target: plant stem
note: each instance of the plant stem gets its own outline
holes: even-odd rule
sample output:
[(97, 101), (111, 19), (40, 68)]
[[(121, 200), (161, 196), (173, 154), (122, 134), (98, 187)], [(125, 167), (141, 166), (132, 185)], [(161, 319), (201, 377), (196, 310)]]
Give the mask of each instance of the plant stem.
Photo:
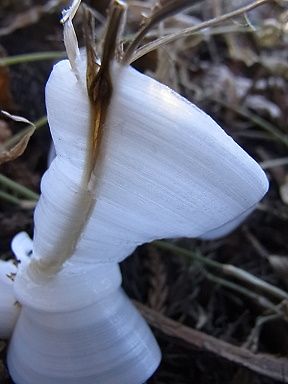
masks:
[(135, 51), (143, 39), (147, 34), (151, 28), (168, 17), (178, 12), (187, 7), (191, 6), (191, 0), (171, 0), (166, 2), (166, 4), (159, 7), (160, 8), (155, 7), (154, 11), (150, 17), (146, 21), (146, 22), (136, 35), (134, 39), (132, 40), (125, 53), (123, 59), (123, 63), (129, 63)]
[[(253, 31), (249, 26), (247, 26), (246, 26), (224, 25), (226, 26), (221, 26), (213, 28), (212, 28), (208, 31), (203, 32), (199, 31), (194, 33), (193, 35), (207, 38), (207, 33), (210, 36), (237, 33), (255, 33), (254, 29)], [(155, 38), (159, 38), (160, 34), (160, 32), (159, 31), (155, 29), (150, 32), (147, 33), (145, 37), (151, 39)], [(173, 31), (179, 30), (174, 27), (168, 29), (168, 28), (164, 30), (164, 36), (167, 36), (173, 33), (176, 33)], [(131, 41), (135, 35), (135, 34), (126, 34), (123, 40), (124, 43), (127, 42)]]
[(197, 252), (192, 252), (177, 246), (161, 241), (155, 241), (153, 244), (160, 248), (179, 254), (187, 258), (192, 259), (201, 263), (202, 264), (209, 266), (220, 271), (224, 274), (251, 285), (258, 289), (271, 295), (279, 300), (288, 300), (288, 293), (281, 289), (272, 285), (253, 275), (243, 270), (232, 265), (227, 264), (223, 264), (214, 260), (209, 259), (201, 255)]
[(18, 64), (31, 62), (47, 60), (51, 60), (60, 58), (64, 58), (67, 54), (63, 51), (48, 51), (46, 52), (40, 52), (24, 54), (6, 57), (0, 59), (0, 66), (10, 66)]
[(0, 174), (0, 185), (1, 185), (14, 191), (18, 193), (22, 196), (30, 200), (34, 201), (39, 199), (39, 195), (36, 193), (18, 183), (10, 179), (2, 174)]
[(169, 243), (164, 241), (154, 241), (152, 244), (159, 248), (178, 254), (185, 257), (185, 258), (192, 259), (195, 261), (199, 262), (202, 264), (212, 267), (216, 269), (221, 269), (222, 271), (222, 264), (218, 262), (202, 256), (197, 252), (193, 252), (180, 247)]
[(248, 349), (252, 351), (254, 353), (256, 353), (258, 349), (259, 339), (260, 333), (265, 323), (276, 320), (280, 318), (279, 314), (270, 314), (268, 315), (262, 315), (258, 317), (257, 316), (256, 322), (253, 328), (250, 332), (247, 339), (243, 345), (243, 347)]
[(204, 275), (210, 280), (222, 286), (224, 286), (230, 289), (240, 293), (247, 297), (248, 297), (263, 307), (274, 313), (278, 314), (282, 314), (281, 310), (269, 300), (262, 296), (256, 293), (255, 293), (248, 289), (232, 282), (226, 280), (222, 278), (214, 276), (206, 271), (203, 271)]
[(256, 1), (247, 5), (236, 10), (214, 18), (203, 22), (199, 24), (182, 30), (177, 33), (165, 36), (145, 45), (137, 50), (133, 56), (129, 60), (129, 64), (130, 64), (148, 53), (162, 46), (175, 41), (181, 38), (187, 37), (200, 30), (210, 27), (228, 20), (234, 17), (239, 16), (254, 9), (255, 8), (266, 3), (270, 2), (272, 0), (256, 0)]
[(15, 204), (20, 206), (22, 204), (21, 200), (14, 196), (4, 191), (0, 190), (0, 199), (7, 201), (10, 203)]

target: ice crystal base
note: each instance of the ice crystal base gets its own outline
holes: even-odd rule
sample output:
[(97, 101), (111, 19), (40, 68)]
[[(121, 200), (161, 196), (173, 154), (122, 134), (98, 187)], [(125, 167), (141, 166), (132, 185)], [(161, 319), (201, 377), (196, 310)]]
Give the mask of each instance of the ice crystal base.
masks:
[(28, 308), (22, 309), (8, 352), (8, 364), (11, 375), (16, 384), (125, 384), (143, 384), (154, 372), (158, 365), (161, 357), (159, 348), (148, 326), (121, 288), (117, 291), (89, 306), (78, 310), (63, 313), (38, 311)]

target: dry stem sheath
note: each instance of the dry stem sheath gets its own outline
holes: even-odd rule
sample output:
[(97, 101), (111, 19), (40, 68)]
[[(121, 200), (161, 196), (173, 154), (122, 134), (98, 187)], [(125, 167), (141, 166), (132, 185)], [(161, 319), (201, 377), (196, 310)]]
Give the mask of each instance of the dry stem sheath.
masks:
[[(92, 42), (89, 38), (94, 35), (92, 28), (86, 35), (87, 57), (87, 71), (86, 76), (88, 93), (91, 105), (91, 135), (90, 154), (87, 166), (87, 179), (89, 181), (96, 164), (97, 159), (99, 155), (105, 120), (112, 95), (113, 88), (110, 71), (110, 66), (115, 56), (119, 32), (122, 24), (122, 19), (126, 8), (125, 4), (120, 1), (115, 1), (111, 9), (106, 35), (104, 40), (103, 53), (100, 67), (95, 61), (96, 57)], [(90, 18), (89, 23), (91, 28), (92, 21)]]

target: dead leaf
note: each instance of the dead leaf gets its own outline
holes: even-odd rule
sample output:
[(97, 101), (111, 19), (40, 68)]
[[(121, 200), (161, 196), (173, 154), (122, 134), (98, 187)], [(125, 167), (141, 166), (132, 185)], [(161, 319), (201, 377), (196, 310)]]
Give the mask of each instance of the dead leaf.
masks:
[(244, 36), (237, 35), (233, 34), (228, 34), (225, 36), (227, 43), (230, 57), (234, 60), (240, 61), (244, 63), (248, 67), (253, 65), (259, 61), (258, 55), (256, 53), (255, 48), (251, 39), (248, 39)]
[(3, 115), (16, 122), (24, 123), (32, 126), (35, 127), (34, 123), (33, 123), (24, 117), (18, 115), (14, 115), (7, 112), (8, 111), (1, 110), (1, 112)]
[(16, 144), (4, 144), (3, 147), (2, 152), (0, 152), (0, 165), (7, 162), (15, 159), (22, 155), (26, 148), (30, 139), (36, 128), (36, 126), (30, 121), (22, 116), (14, 115), (2, 110), (1, 113), (5, 116), (14, 121), (27, 124), (32, 127), (25, 129), (23, 133), (16, 142)]
[(14, 160), (23, 154), (27, 146), (29, 141), (35, 130), (35, 129), (34, 125), (33, 127), (29, 128), (26, 132), (13, 147), (9, 148), (5, 148), (5, 147), (1, 150), (0, 151), (0, 165), (7, 162)]

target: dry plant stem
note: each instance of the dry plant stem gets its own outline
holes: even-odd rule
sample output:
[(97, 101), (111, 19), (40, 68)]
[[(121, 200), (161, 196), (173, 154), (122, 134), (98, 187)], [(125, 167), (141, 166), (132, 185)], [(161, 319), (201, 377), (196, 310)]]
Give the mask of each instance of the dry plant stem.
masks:
[[(191, 6), (191, 0), (169, 0), (168, 3), (155, 9), (151, 16), (146, 20), (146, 22), (135, 37), (128, 47), (123, 58), (123, 63), (127, 63), (131, 62), (131, 58), (137, 48), (143, 39), (147, 34), (148, 31), (160, 22), (166, 18), (173, 15), (190, 6)], [(200, 1), (198, 0), (193, 3)]]
[(236, 137), (241, 137), (248, 138), (254, 140), (259, 139), (264, 141), (275, 142), (280, 141), (274, 137), (271, 137), (271, 135), (266, 133), (260, 132), (256, 130), (249, 129), (249, 131), (247, 130), (246, 130), (241, 129), (241, 128), (234, 132)]
[(181, 38), (188, 37), (194, 33), (206, 28), (211, 27), (218, 24), (228, 20), (234, 17), (239, 16), (248, 12), (259, 6), (272, 1), (273, 0), (258, 0), (256, 1), (229, 13), (220, 16), (201, 23), (195, 26), (187, 28), (178, 32), (158, 39), (157, 40), (147, 44), (137, 50), (134, 55), (130, 57), (128, 62), (130, 64), (148, 53), (162, 46), (173, 42)]
[(170, 319), (140, 303), (136, 302), (135, 304), (149, 324), (162, 334), (168, 337), (170, 341), (172, 337), (176, 343), (190, 349), (198, 349), (209, 352), (230, 362), (249, 369), (252, 371), (288, 384), (288, 358), (277, 357), (267, 354), (255, 354), (248, 350), (242, 347), (235, 346), (214, 337), (188, 327), (180, 323)]
[(234, 277), (241, 281), (245, 282), (254, 286), (254, 287), (259, 289), (273, 296), (278, 299), (283, 300), (287, 300), (288, 298), (288, 293), (287, 293), (281, 289), (270, 284), (258, 278), (243, 270), (232, 265), (225, 264), (222, 266), (222, 270), (224, 274), (229, 276)]
[(288, 293), (279, 288), (274, 286), (251, 274), (243, 270), (232, 265), (220, 263), (202, 256), (198, 253), (189, 251), (177, 246), (161, 241), (157, 241), (153, 243), (160, 248), (176, 253), (194, 260), (211, 267), (220, 271), (227, 276), (229, 276), (251, 285), (256, 288), (261, 290), (266, 293), (281, 301), (284, 300), (288, 300)]
[[(91, 40), (86, 40), (87, 50), (87, 87), (91, 105), (91, 142), (87, 167), (87, 182), (89, 182), (97, 161), (100, 151), (101, 140), (103, 135), (103, 129), (113, 90), (110, 72), (110, 66), (115, 54), (119, 32), (122, 26), (122, 20), (126, 8), (123, 3), (116, 0), (112, 7), (108, 27), (104, 41), (103, 52), (100, 69), (96, 62), (96, 58), (93, 54), (93, 49)], [(93, 38), (93, 31), (88, 34)]]
[(39, 199), (39, 195), (36, 193), (18, 183), (1, 174), (0, 175), (0, 185), (4, 187), (14, 191), (23, 197), (29, 200), (36, 201)]
[[(255, 31), (252, 31), (250, 27), (246, 26), (225, 25), (227, 26), (224, 26), (212, 28), (208, 31), (203, 32), (199, 31), (194, 33), (193, 36), (198, 37), (203, 37), (203, 39), (207, 39), (207, 35), (212, 36), (225, 34), (230, 33), (255, 33)], [(151, 30), (153, 31), (147, 33), (145, 37), (150, 39), (157, 38), (161, 35), (160, 31), (156, 29)], [(176, 28), (168, 28), (163, 31), (164, 35), (168, 35), (173, 32), (171, 31), (176, 31)], [(128, 41), (132, 39), (134, 35), (130, 34), (132, 35), (125, 35), (125, 41)]]
[(65, 49), (67, 53), (68, 59), (70, 63), (71, 68), (78, 81), (80, 81), (77, 62), (80, 55), (80, 51), (79, 49), (78, 42), (75, 30), (73, 24), (73, 19), (81, 3), (81, 0), (73, 0), (69, 8), (62, 12), (62, 18), (60, 21), (63, 25), (63, 36)]
[(5, 192), (1, 190), (0, 191), (0, 199), (16, 205), (20, 206), (22, 205), (22, 201), (18, 198), (14, 196), (9, 193)]
[(34, 53), (11, 56), (3, 58), (0, 59), (0, 66), (10, 66), (23, 63), (33, 62), (38, 61), (51, 60), (63, 58), (66, 56), (66, 52), (62, 51), (50, 51), (46, 52), (38, 52)]
[(262, 296), (253, 292), (250, 290), (232, 282), (226, 280), (222, 278), (214, 276), (206, 271), (203, 271), (203, 272), (207, 279), (211, 281), (216, 282), (215, 283), (228, 288), (237, 292), (251, 299), (257, 303), (257, 304), (273, 313), (280, 315), (282, 314), (281, 310), (269, 300)]
[[(43, 260), (35, 259), (29, 264), (31, 279), (34, 276), (52, 276), (60, 270), (65, 262), (71, 257), (82, 233), (89, 220), (90, 215), (95, 203), (95, 196), (90, 192), (95, 190), (97, 181), (95, 177), (90, 177), (94, 174), (96, 162), (100, 149), (102, 133), (107, 111), (112, 93), (112, 88), (109, 88), (110, 70), (110, 62), (114, 58), (116, 43), (121, 25), (122, 16), (125, 10), (125, 6), (119, 1), (115, 1), (112, 7), (104, 42), (104, 47), (101, 68), (93, 60), (94, 58), (88, 56), (87, 71), (87, 87), (91, 105), (91, 129), (87, 144), (92, 143), (88, 152), (87, 159), (82, 181), (82, 188), (73, 206), (73, 212), (70, 212), (71, 217), (76, 217), (80, 218), (77, 228), (71, 229), (74, 227), (73, 223), (68, 223), (64, 236), (55, 243), (50, 256), (42, 259)], [(88, 35), (92, 38), (92, 33)], [(90, 47), (93, 44), (91, 40)]]
[(273, 315), (261, 316), (257, 317), (255, 326), (254, 326), (249, 335), (243, 346), (244, 347), (248, 349), (249, 349), (255, 353), (257, 351), (259, 342), (259, 338), (261, 330), (264, 324), (270, 321), (277, 320), (280, 316), (277, 314), (271, 314)]

